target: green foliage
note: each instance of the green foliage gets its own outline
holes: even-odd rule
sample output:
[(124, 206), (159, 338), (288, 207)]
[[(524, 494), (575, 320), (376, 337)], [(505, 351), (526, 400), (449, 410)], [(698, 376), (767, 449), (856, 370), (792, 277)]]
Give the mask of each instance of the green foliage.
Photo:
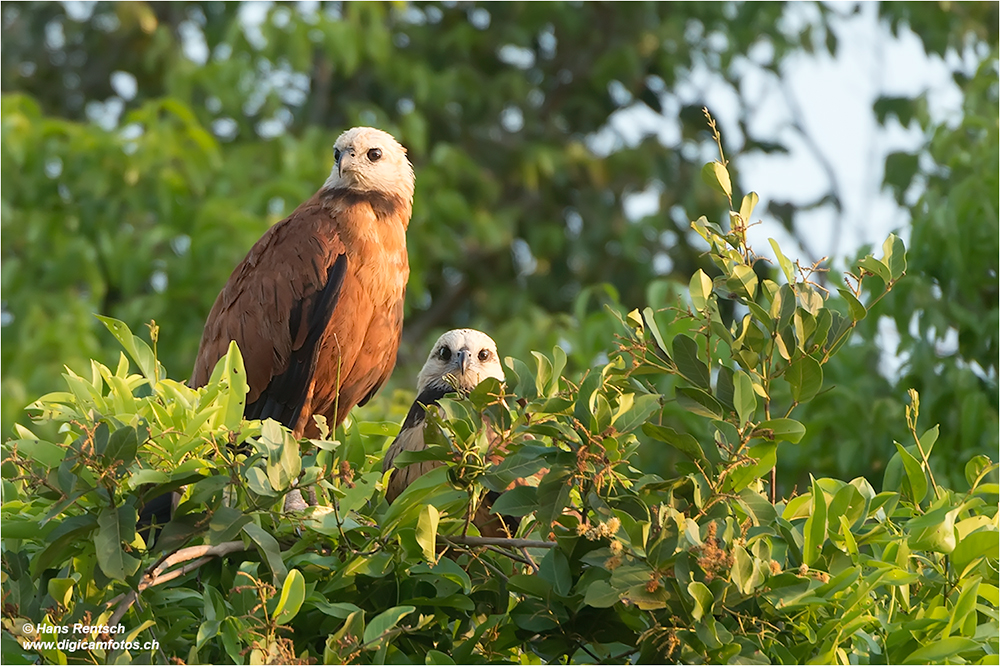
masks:
[[(865, 318), (852, 342), (826, 369), (831, 384), (852, 386), (852, 391), (835, 391), (819, 396), (803, 418), (812, 431), (839, 444), (824, 451), (803, 451), (782, 461), (781, 471), (804, 484), (806, 469), (815, 464), (848, 476), (884, 470), (889, 458), (871, 447), (871, 434), (891, 432), (891, 425), (904, 417), (906, 389), (919, 390), (926, 419), (941, 426), (938, 450), (946, 453), (931, 461), (940, 479), (954, 488), (963, 482), (963, 462), (977, 455), (994, 455), (999, 445), (997, 366), (1000, 317), (998, 282), (1000, 242), (997, 232), (996, 192), (1000, 187), (997, 60), (995, 48), (970, 77), (955, 76), (965, 95), (962, 122), (934, 125), (929, 117), (925, 98), (909, 102), (904, 114), (902, 101), (881, 102), (882, 108), (896, 108), (900, 123), (925, 130), (929, 143), (917, 153), (891, 155), (883, 180), (912, 216), (905, 279), (886, 298), (880, 316)], [(885, 328), (898, 335), (898, 367), (873, 373), (873, 367), (885, 367), (887, 339), (878, 339)], [(914, 169), (896, 170), (893, 165), (912, 164)], [(963, 9), (989, 9), (984, 5), (965, 5)]]
[[(134, 375), (123, 353), (115, 370), (93, 361), (90, 379), (66, 372), (68, 391), (46, 395), (30, 407), (38, 420), (60, 423), (61, 436), (47, 441), (23, 426), (3, 447), (5, 660), (164, 662), (176, 656), (188, 662), (460, 663), (519, 662), (844, 663), (989, 662), (998, 652), (997, 464), (982, 455), (968, 461), (960, 491), (937, 483), (930, 461), (940, 429), (921, 425), (919, 399), (914, 391), (879, 493), (869, 479), (812, 478), (804, 493), (774, 502), (765, 496), (768, 474), (781, 454), (811, 437), (793, 413), (824, 390), (824, 368), (906, 270), (902, 242), (890, 235), (880, 258), (864, 257), (845, 284), (843, 301), (828, 297), (811, 281), (812, 273), (778, 254), (785, 282), (757, 278), (744, 234), (756, 196), (746, 196), (727, 233), (704, 217), (691, 224), (708, 245), (719, 277), (696, 273), (688, 293), (642, 311), (609, 309), (621, 335), (607, 362), (579, 375), (568, 374), (565, 352), (535, 353), (531, 363), (508, 357), (506, 383), (488, 379), (468, 396), (444, 399), (428, 416), (428, 449), (400, 462), (434, 459), (444, 464), (409, 486), (390, 507), (384, 501), (381, 455), (395, 428), (359, 421), (318, 441), (298, 442), (274, 421), (246, 422), (238, 418), (246, 389), (235, 345), (204, 388), (194, 390), (167, 378), (147, 345), (116, 320), (104, 319), (141, 371)], [(20, 648), (25, 620), (37, 626), (115, 624), (159, 642), (158, 650), (41, 652)], [(478, 542), (470, 516), (488, 489), (503, 493), (492, 509), (521, 518), (517, 541)], [(138, 509), (145, 501), (173, 490), (182, 494), (174, 518), (154, 535), (136, 527)], [(642, 472), (635, 463), (645, 450), (675, 449), (681, 459), (671, 477)], [(285, 496), (296, 488), (318, 499), (305, 513), (283, 512)], [(727, 325), (719, 314), (726, 300), (741, 317)], [(878, 296), (866, 297), (871, 281), (879, 281)]]

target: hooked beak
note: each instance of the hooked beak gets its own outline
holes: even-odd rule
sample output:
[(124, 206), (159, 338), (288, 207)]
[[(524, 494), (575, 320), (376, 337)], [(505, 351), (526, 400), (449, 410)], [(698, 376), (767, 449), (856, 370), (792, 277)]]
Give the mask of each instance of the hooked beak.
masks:
[(347, 149), (342, 152), (338, 161), (337, 162), (338, 174), (342, 177), (345, 171), (353, 171), (353, 166), (355, 155), (353, 149)]
[(461, 375), (465, 375), (471, 363), (471, 353), (467, 350), (463, 349), (458, 352), (458, 366)]

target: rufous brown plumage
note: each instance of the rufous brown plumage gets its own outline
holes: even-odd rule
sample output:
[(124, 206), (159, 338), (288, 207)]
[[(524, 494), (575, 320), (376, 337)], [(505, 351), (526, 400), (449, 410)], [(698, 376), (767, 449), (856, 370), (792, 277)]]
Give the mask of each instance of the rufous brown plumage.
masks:
[(354, 406), (365, 403), (384, 384), (393, 369), (401, 335), (405, 289), (409, 272), (405, 235), (412, 209), (414, 174), (404, 148), (390, 135), (377, 129), (361, 127), (345, 131), (334, 144), (335, 165), (328, 179), (316, 194), (264, 234), (234, 271), (216, 300), (206, 323), (191, 381), (193, 387), (206, 384), (217, 361), (225, 354), (231, 340), (235, 340), (243, 354), (249, 388), (245, 416), (252, 419), (274, 418), (293, 430), (294, 435), (312, 437), (319, 434), (312, 416), (323, 415), (331, 427), (340, 423)]

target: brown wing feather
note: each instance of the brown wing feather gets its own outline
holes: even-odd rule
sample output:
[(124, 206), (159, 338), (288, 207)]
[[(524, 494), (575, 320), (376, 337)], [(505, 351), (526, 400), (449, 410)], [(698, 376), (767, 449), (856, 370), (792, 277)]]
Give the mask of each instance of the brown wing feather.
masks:
[[(281, 399), (302, 404), (285, 424), (299, 435), (316, 436), (312, 414), (323, 414), (332, 425), (341, 422), (350, 409), (376, 391), (392, 372), (401, 332), (402, 308), (408, 271), (404, 231), (410, 214), (408, 201), (387, 207), (383, 196), (377, 203), (335, 190), (319, 192), (287, 218), (266, 232), (236, 269), (217, 299), (208, 318), (191, 381), (193, 386), (203, 386), (232, 339), (236, 340), (244, 356), (249, 386), (248, 405), (256, 402), (276, 378), (287, 372), (293, 355), (301, 349), (310, 359), (304, 370), (299, 368), (293, 381), (277, 383), (276, 391), (287, 385), (296, 395), (281, 395)], [(344, 256), (347, 262), (332, 311), (321, 335), (311, 337), (313, 308), (329, 279), (333, 265)], [(309, 341), (317, 348), (302, 350)]]
[[(305, 316), (296, 305), (323, 289), (328, 269), (346, 250), (333, 221), (326, 213), (315, 195), (285, 219), (268, 230), (235, 269), (217, 298), (207, 320), (191, 381), (192, 386), (202, 386), (207, 382), (217, 361), (225, 354), (231, 340), (235, 340), (243, 353), (250, 389), (246, 402), (254, 403), (273, 376), (284, 370), (293, 347), (291, 315), (295, 312)], [(294, 325), (301, 330), (301, 321)]]
[[(386, 490), (386, 500), (391, 503), (413, 482), (426, 473), (442, 465), (437, 461), (426, 461), (411, 464), (393, 471)], [(383, 472), (393, 468), (393, 460), (404, 451), (420, 451), (426, 448), (424, 437), (424, 421), (410, 428), (404, 428), (390, 446), (383, 462)]]

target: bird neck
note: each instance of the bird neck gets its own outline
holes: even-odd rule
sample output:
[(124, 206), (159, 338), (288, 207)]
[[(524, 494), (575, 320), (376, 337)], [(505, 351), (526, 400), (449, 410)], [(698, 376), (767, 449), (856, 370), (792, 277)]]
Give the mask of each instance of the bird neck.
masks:
[(342, 206), (369, 205), (378, 221), (392, 220), (401, 222), (405, 229), (408, 225), (412, 210), (412, 200), (405, 197), (374, 190), (361, 190), (339, 187), (325, 188), (320, 191), (320, 197), (330, 207)]
[(403, 424), (401, 429), (405, 429), (419, 425), (425, 420), (426, 408), (431, 405), (437, 405), (439, 400), (447, 394), (455, 390), (447, 385), (442, 384), (440, 385), (430, 385), (421, 390), (411, 407)]

